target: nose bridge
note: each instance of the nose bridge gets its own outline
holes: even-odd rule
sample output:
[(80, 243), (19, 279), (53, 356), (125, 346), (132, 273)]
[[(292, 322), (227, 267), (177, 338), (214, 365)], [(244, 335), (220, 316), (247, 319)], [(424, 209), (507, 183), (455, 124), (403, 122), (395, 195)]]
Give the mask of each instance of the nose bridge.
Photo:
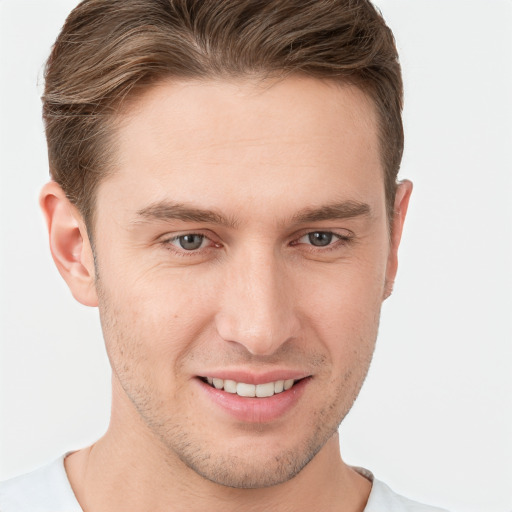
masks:
[(273, 248), (259, 248), (240, 252), (231, 264), (223, 290), (219, 311), (217, 317), (217, 329), (223, 339), (243, 345), (252, 355), (270, 355), (289, 339), (297, 334), (298, 323), (292, 298), (284, 285), (286, 280), (283, 264)]

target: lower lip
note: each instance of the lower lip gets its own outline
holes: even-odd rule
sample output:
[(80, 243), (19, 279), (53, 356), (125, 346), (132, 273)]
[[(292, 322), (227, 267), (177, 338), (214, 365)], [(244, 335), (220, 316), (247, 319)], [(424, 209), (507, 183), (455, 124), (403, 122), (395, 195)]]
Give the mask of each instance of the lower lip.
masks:
[(235, 418), (240, 421), (248, 423), (265, 423), (273, 421), (283, 416), (291, 410), (296, 404), (302, 395), (311, 378), (309, 377), (301, 380), (288, 390), (274, 395), (270, 397), (261, 398), (243, 397), (214, 388), (200, 379), (196, 379), (202, 389), (215, 404)]

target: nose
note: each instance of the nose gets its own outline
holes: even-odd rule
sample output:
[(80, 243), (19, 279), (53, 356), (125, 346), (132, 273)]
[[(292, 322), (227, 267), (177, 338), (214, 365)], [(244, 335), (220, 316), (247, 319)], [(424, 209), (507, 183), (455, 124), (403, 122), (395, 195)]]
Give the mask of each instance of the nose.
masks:
[(222, 339), (242, 345), (251, 355), (266, 356), (273, 354), (285, 343), (298, 335), (300, 326), (295, 305), (298, 298), (294, 293), (293, 286), (282, 263), (272, 254), (267, 254), (263, 251), (249, 252), (240, 255), (237, 261), (231, 263), (222, 287), (216, 318), (216, 328)]

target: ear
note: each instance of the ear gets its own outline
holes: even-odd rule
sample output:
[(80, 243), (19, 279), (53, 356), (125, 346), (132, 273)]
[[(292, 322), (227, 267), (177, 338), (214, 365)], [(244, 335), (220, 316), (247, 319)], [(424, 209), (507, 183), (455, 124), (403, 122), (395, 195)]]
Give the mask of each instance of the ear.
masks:
[(75, 299), (86, 306), (97, 306), (98, 302), (95, 286), (95, 273), (93, 253), (82, 217), (76, 208), (67, 198), (61, 187), (53, 181), (46, 184), (43, 188), (40, 195), (40, 205), (47, 223), (51, 254), (59, 272), (66, 282)]
[(413, 184), (408, 180), (403, 180), (398, 184), (395, 196), (393, 215), (390, 228), (390, 248), (386, 270), (386, 277), (383, 300), (389, 297), (392, 292), (398, 266), (398, 251), (410, 197), (413, 189)]

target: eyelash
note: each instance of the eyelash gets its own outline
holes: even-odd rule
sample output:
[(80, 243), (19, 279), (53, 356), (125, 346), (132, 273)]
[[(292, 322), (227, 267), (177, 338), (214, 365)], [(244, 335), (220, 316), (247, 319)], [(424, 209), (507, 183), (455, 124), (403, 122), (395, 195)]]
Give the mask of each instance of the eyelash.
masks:
[[(215, 242), (209, 237), (203, 233), (191, 232), (187, 232), (166, 239), (161, 242), (165, 248), (180, 257), (193, 257), (209, 250), (221, 247), (221, 244)], [(324, 253), (338, 249), (341, 246), (345, 246), (353, 242), (354, 238), (353, 234), (341, 234), (333, 231), (323, 230), (312, 231), (310, 230), (302, 233), (290, 243), (291, 246), (304, 245), (308, 246), (308, 251), (313, 252), (319, 252)], [(172, 242), (177, 242), (180, 238), (185, 236), (200, 236), (205, 240), (209, 240), (212, 245), (192, 250), (188, 250), (181, 248), (175, 247)], [(302, 243), (298, 242), (303, 238), (315, 233), (319, 233), (332, 235), (333, 239), (328, 245), (322, 246), (315, 246), (312, 244)]]
[[(182, 257), (193, 257), (207, 250), (222, 246), (219, 244), (214, 242), (211, 238), (206, 235), (202, 233), (191, 232), (187, 232), (182, 234), (171, 237), (162, 241), (163, 246), (168, 250), (172, 252), (176, 255)], [(181, 238), (186, 236), (199, 236), (203, 238), (203, 240), (209, 240), (212, 245), (207, 247), (201, 247), (195, 250), (187, 250), (183, 248), (179, 248), (174, 246), (171, 242), (177, 242)]]
[(323, 253), (330, 251), (336, 250), (341, 246), (345, 246), (353, 242), (353, 234), (347, 235), (349, 234), (344, 235), (332, 231), (324, 230), (319, 230), (317, 231), (308, 231), (304, 233), (292, 242), (291, 245), (295, 246), (300, 244), (299, 240), (315, 233), (320, 234), (325, 234), (332, 235), (332, 241), (330, 241), (328, 245), (322, 246), (314, 246), (313, 244), (309, 244), (305, 243), (309, 248), (308, 250), (318, 252), (316, 251), (321, 251)]

